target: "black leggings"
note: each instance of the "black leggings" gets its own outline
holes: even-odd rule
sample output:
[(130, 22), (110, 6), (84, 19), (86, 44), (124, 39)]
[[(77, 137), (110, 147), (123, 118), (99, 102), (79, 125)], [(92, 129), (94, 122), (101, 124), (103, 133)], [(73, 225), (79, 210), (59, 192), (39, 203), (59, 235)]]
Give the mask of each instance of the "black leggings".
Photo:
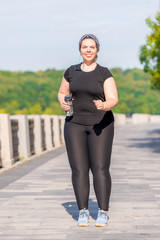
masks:
[(79, 209), (88, 208), (89, 188), (90, 188), (89, 179), (89, 168), (92, 171), (93, 177), (94, 188), (99, 208), (103, 210), (108, 210), (109, 205), (109, 201), (111, 190), (111, 179), (109, 170), (112, 147), (113, 138), (114, 132), (114, 122), (112, 122), (106, 126), (99, 124), (92, 126), (87, 126), (74, 123), (70, 122), (65, 122), (64, 133), (65, 140), (68, 157), (72, 172), (72, 182), (78, 206)]

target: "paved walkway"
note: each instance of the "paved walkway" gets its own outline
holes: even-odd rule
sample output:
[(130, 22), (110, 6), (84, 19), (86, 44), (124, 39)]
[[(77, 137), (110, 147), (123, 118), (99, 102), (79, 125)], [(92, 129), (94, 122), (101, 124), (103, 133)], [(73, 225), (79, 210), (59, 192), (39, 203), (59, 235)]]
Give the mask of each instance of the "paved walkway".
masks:
[(78, 215), (78, 210), (76, 204), (70, 179), (70, 169), (68, 164), (66, 152), (64, 147), (58, 149), (36, 159), (28, 162), (6, 173), (0, 175), (0, 240), (57, 240), (55, 239), (79, 240), (95, 239), (102, 240), (133, 240), (150, 239), (160, 240), (160, 124), (143, 124), (141, 125), (129, 125), (116, 128), (114, 142), (111, 167), (112, 181), (112, 191), (110, 205), (110, 217), (109, 226), (104, 228), (95, 228), (95, 222), (97, 211), (97, 205), (93, 189), (91, 189), (89, 205), (90, 213), (90, 226), (87, 228), (78, 228), (76, 222)]

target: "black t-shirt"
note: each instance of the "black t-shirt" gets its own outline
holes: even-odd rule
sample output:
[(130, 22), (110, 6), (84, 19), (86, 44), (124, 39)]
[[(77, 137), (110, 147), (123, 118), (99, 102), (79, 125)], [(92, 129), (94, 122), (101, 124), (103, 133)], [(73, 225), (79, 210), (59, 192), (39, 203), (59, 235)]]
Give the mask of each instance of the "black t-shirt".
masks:
[(80, 67), (81, 63), (80, 64), (71, 66), (66, 70), (64, 74), (64, 78), (69, 82), (70, 91), (73, 97), (73, 116), (71, 117), (66, 117), (66, 121), (70, 121), (76, 123), (86, 125), (92, 125), (100, 123), (101, 121), (106, 122), (110, 122), (114, 121), (113, 115), (111, 111), (107, 111), (99, 110), (97, 109), (93, 100), (100, 100), (105, 101), (105, 98), (103, 85), (105, 80), (112, 76), (111, 72), (108, 69), (97, 64), (95, 69), (93, 71), (87, 72), (82, 71)]

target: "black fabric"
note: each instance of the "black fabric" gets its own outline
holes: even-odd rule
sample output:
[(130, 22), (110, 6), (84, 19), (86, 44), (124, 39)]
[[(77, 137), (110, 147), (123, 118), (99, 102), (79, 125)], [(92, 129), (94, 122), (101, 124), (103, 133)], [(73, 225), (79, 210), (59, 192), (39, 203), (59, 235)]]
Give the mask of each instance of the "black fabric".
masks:
[(111, 72), (108, 69), (97, 64), (96, 68), (93, 71), (87, 72), (82, 71), (80, 67), (81, 63), (80, 64), (71, 66), (66, 70), (64, 74), (64, 78), (69, 82), (70, 91), (72, 94), (74, 100), (73, 101), (73, 116), (65, 120), (85, 125), (93, 125), (99, 123), (105, 115), (105, 113), (109, 120), (111, 117), (113, 120), (113, 115), (111, 111), (106, 112), (106, 111), (101, 110), (97, 110), (97, 109), (93, 101), (94, 100), (100, 100), (105, 101), (105, 98), (103, 86), (105, 80), (112, 76)]
[(65, 123), (64, 130), (64, 134), (66, 145), (67, 152), (72, 172), (72, 182), (78, 206), (79, 209), (88, 208), (89, 191), (90, 187), (89, 174), (89, 170), (91, 169), (93, 176), (94, 187), (97, 200), (99, 207), (103, 210), (108, 210), (111, 190), (111, 179), (109, 170), (112, 147), (113, 138), (114, 132), (114, 123), (107, 124), (106, 122), (100, 121), (102, 122), (93, 126), (89, 126), (73, 123), (70, 121)]

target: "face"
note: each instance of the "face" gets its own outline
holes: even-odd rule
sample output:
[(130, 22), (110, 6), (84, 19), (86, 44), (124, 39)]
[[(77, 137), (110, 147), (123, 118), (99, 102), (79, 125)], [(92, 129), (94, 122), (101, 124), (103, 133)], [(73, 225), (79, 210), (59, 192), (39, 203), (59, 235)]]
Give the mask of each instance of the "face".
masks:
[(90, 62), (94, 61), (95, 58), (97, 54), (97, 50), (96, 43), (93, 39), (87, 38), (88, 39), (84, 39), (81, 43), (81, 56), (83, 57), (84, 61), (92, 61)]

